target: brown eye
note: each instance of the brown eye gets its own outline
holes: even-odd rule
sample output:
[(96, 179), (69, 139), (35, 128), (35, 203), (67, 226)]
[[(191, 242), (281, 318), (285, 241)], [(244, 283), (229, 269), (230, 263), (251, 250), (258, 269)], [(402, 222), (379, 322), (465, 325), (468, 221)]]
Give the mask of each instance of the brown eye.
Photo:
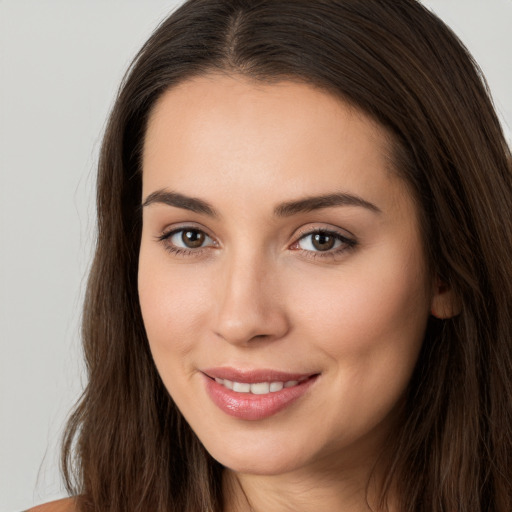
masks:
[(185, 247), (193, 249), (201, 247), (204, 243), (206, 239), (206, 235), (202, 232), (198, 230), (183, 230), (181, 236), (182, 242)]
[(163, 242), (167, 250), (171, 252), (188, 251), (195, 252), (206, 247), (215, 246), (216, 244), (213, 239), (200, 229), (188, 228), (182, 228), (163, 235), (159, 238), (161, 242)]
[(315, 231), (304, 235), (300, 238), (296, 244), (296, 248), (313, 253), (324, 253), (333, 254), (355, 246), (356, 245), (356, 241), (333, 231)]
[(336, 240), (333, 236), (327, 233), (317, 233), (312, 236), (312, 243), (313, 247), (319, 251), (326, 251), (331, 249), (334, 247)]

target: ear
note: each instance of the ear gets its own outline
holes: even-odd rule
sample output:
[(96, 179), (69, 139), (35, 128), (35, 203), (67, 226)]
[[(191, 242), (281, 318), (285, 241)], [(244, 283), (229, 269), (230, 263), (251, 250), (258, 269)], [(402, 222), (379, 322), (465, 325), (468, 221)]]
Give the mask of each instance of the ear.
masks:
[(459, 300), (452, 288), (437, 276), (434, 278), (433, 294), (431, 304), (431, 315), (439, 319), (448, 319), (460, 314), (462, 308)]

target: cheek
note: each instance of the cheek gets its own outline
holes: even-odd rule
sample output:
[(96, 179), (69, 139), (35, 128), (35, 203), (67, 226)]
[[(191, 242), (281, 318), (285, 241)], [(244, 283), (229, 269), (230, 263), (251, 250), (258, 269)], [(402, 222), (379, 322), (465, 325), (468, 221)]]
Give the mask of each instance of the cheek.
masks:
[(180, 356), (185, 354), (189, 351), (192, 334), (196, 334), (205, 324), (211, 299), (198, 274), (191, 275), (190, 271), (182, 271), (178, 268), (172, 268), (166, 258), (153, 257), (142, 250), (140, 257), (138, 282), (139, 298), (144, 324), (152, 353), (158, 366), (160, 356), (165, 356), (169, 355)]
[(410, 255), (396, 251), (385, 254), (377, 252), (347, 265), (329, 275), (306, 276), (296, 285), (297, 317), (305, 328), (315, 327), (311, 333), (327, 354), (338, 360), (353, 361), (363, 358), (374, 358), (379, 353), (401, 357), (415, 356), (422, 341), (428, 315), (428, 299), (425, 273), (417, 261), (412, 265)]
[[(339, 407), (325, 421), (330, 423), (330, 431), (337, 431), (337, 424), (347, 421), (351, 424), (344, 433), (350, 437), (353, 433), (369, 431), (391, 412), (406, 388), (414, 368), (423, 339), (428, 317), (428, 303), (424, 273), (415, 266), (400, 264), (408, 261), (396, 255), (387, 262), (379, 257), (380, 265), (348, 266), (335, 278), (309, 280), (304, 278), (296, 291), (301, 300), (296, 310), (297, 318), (301, 318), (302, 331), (330, 361), (329, 366), (332, 377), (332, 389), (337, 389), (337, 396), (342, 397)], [(318, 414), (323, 414), (321, 408), (330, 406), (324, 403), (319, 405)]]

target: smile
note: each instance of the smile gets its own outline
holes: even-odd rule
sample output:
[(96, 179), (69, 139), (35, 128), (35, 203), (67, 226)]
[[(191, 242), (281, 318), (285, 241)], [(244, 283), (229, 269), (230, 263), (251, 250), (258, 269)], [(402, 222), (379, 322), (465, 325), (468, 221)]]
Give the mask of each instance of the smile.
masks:
[(215, 381), (228, 389), (238, 393), (248, 393), (260, 395), (282, 391), (283, 388), (289, 388), (297, 385), (307, 378), (303, 378), (299, 380), (290, 380), (283, 382), (281, 381), (269, 382), (249, 383), (233, 381), (226, 379), (215, 378)]
[(319, 374), (293, 374), (271, 371), (258, 371), (242, 372), (230, 369), (216, 369), (203, 372), (204, 380), (207, 393), (214, 404), (227, 414), (243, 420), (260, 420), (270, 417), (285, 409), (308, 392), (310, 388), (317, 380)]

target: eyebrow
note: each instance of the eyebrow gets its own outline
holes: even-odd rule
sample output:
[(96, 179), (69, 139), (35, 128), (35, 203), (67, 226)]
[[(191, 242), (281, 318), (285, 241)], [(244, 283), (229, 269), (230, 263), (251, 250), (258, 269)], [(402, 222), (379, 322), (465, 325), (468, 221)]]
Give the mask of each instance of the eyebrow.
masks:
[(210, 204), (203, 200), (187, 196), (179, 193), (162, 190), (158, 190), (148, 195), (148, 196), (142, 204), (142, 208), (152, 204), (159, 203), (187, 210), (212, 217), (220, 217), (217, 212)]
[(353, 206), (362, 207), (376, 213), (382, 213), (382, 211), (374, 204), (355, 195), (344, 193), (336, 193), (332, 194), (307, 197), (302, 199), (286, 202), (279, 205), (274, 209), (274, 214), (279, 217), (286, 217), (295, 215), (299, 213), (303, 213), (325, 208), (343, 206)]
[[(344, 193), (335, 193), (324, 195), (307, 197), (292, 201), (282, 203), (274, 208), (274, 215), (278, 217), (289, 217), (301, 213), (305, 213), (326, 208), (344, 206), (355, 206), (364, 208), (376, 213), (382, 213), (382, 211), (374, 204), (355, 195)], [(163, 190), (158, 190), (148, 195), (142, 204), (142, 208), (157, 203), (179, 208), (216, 218), (220, 216), (213, 206), (201, 199), (191, 197), (175, 192)]]

